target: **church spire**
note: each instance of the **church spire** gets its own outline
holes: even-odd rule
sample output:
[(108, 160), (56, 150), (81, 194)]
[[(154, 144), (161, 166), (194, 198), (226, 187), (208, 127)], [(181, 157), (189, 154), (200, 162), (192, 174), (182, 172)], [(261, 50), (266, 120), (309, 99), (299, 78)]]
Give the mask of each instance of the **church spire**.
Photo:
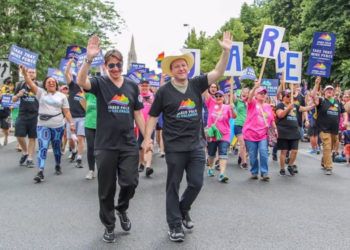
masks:
[(130, 49), (128, 54), (128, 58), (127, 65), (128, 70), (130, 69), (131, 63), (133, 63), (137, 62), (137, 59), (135, 47), (134, 38), (132, 34)]

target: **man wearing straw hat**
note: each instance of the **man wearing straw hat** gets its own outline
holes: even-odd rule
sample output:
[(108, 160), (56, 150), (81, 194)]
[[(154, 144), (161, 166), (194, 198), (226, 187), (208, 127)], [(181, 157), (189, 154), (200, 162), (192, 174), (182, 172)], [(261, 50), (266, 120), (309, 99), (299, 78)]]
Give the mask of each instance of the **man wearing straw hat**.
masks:
[[(209, 84), (217, 81), (223, 74), (227, 64), (232, 43), (232, 37), (230, 32), (224, 32), (223, 39), (218, 41), (222, 49), (222, 54), (214, 70), (206, 74), (188, 80), (188, 74), (194, 63), (193, 57), (191, 53), (165, 57), (162, 63), (162, 67), (163, 73), (171, 76), (171, 80), (161, 87), (157, 92), (149, 114), (150, 116), (146, 126), (145, 138), (142, 145), (144, 150), (148, 151), (152, 149), (152, 144), (151, 135), (157, 121), (157, 117), (163, 112), (163, 117), (164, 121), (163, 132), (167, 166), (168, 170), (167, 174), (166, 191), (166, 210), (167, 220), (169, 227), (169, 237), (171, 241), (183, 241), (185, 236), (181, 225), (188, 229), (192, 229), (194, 224), (189, 215), (190, 208), (200, 191), (203, 184), (203, 173), (205, 165), (205, 153), (204, 149), (205, 143), (203, 134), (202, 117), (202, 93), (208, 88)], [(186, 170), (187, 188), (179, 199), (179, 189), (184, 171)]]

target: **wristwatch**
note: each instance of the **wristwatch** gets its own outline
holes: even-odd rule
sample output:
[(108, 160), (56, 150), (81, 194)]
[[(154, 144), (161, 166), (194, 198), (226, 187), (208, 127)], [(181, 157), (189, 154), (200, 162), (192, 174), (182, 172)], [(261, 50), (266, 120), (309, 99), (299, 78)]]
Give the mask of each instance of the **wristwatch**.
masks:
[(92, 58), (90, 61), (86, 56), (84, 61), (86, 62), (84, 63), (91, 64), (92, 64), (92, 60), (93, 62)]

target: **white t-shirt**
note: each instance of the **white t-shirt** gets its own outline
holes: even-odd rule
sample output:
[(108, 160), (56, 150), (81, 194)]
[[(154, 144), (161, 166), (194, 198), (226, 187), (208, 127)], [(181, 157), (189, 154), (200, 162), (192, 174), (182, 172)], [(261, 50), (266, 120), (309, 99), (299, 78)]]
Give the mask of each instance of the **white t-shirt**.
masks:
[[(53, 94), (47, 92), (43, 89), (39, 87), (38, 88), (36, 98), (38, 99), (39, 103), (39, 109), (38, 126), (43, 126), (51, 128), (56, 128), (64, 126), (65, 123), (63, 114), (62, 113), (62, 108), (69, 108), (69, 105), (67, 97), (62, 93), (58, 91), (57, 91)], [(40, 114), (51, 115), (57, 115), (57, 116), (51, 118), (47, 121), (40, 120)]]

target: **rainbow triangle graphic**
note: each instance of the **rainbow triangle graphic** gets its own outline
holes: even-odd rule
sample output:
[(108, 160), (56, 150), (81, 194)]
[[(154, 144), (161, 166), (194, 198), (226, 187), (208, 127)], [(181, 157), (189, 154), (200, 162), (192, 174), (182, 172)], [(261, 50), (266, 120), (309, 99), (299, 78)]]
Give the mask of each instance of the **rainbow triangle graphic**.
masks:
[(314, 65), (314, 68), (320, 70), (325, 70), (327, 67), (322, 63), (318, 63)]
[(179, 110), (185, 109), (189, 110), (187, 109), (192, 109), (196, 107), (195, 103), (190, 99), (189, 98), (186, 100), (182, 101), (180, 105)]
[(123, 94), (121, 95), (115, 95), (110, 102), (110, 104), (120, 105), (127, 106), (129, 103), (129, 99)]
[(324, 41), (331, 41), (332, 40), (331, 36), (327, 33), (324, 33), (318, 38)]

